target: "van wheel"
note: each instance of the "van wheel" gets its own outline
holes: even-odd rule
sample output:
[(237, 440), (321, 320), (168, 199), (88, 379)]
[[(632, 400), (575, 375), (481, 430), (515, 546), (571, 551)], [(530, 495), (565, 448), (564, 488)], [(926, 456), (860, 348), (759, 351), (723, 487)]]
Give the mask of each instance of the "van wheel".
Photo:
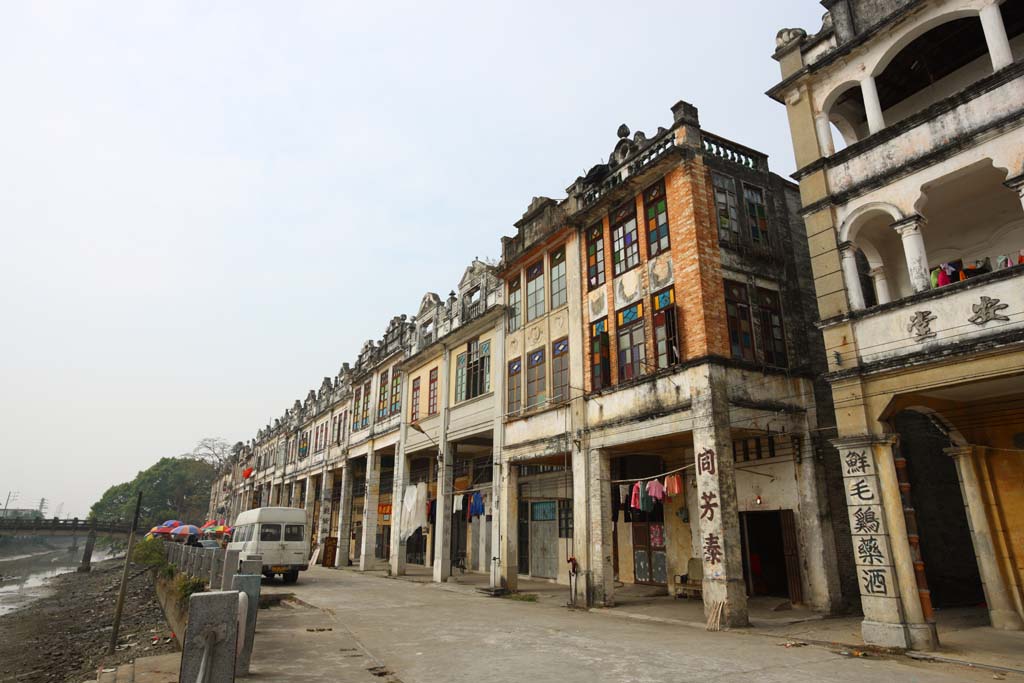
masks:
[(298, 570), (292, 570), (283, 574), (283, 578), (284, 582), (289, 584), (296, 583), (298, 578), (299, 574)]

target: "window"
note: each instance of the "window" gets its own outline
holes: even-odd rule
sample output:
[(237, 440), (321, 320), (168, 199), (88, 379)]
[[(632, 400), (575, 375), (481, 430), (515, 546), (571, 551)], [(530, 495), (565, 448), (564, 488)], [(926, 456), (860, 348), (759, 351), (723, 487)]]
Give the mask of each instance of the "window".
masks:
[(527, 408), (534, 407), (543, 404), (546, 399), (545, 357), (543, 348), (530, 353), (528, 357), (527, 380)]
[(676, 308), (674, 304), (674, 290), (670, 288), (653, 296), (652, 301), (654, 313), (653, 320), (655, 351), (658, 369), (663, 369), (671, 366), (679, 362), (678, 334)]
[(389, 414), (389, 405), (388, 384), (389, 374), (387, 370), (380, 374), (378, 390), (378, 397), (377, 418), (381, 419), (385, 417)]
[(757, 244), (769, 245), (767, 214), (763, 189), (744, 185), (744, 197), (746, 208), (748, 229), (751, 241)]
[(438, 369), (435, 367), (429, 371), (428, 386), (428, 415), (436, 415), (438, 412)]
[(649, 250), (649, 256), (653, 257), (669, 249), (669, 228), (667, 214), (667, 206), (664, 181), (661, 181), (644, 192), (644, 200)]
[(490, 355), (490, 341), (481, 342), (474, 340), (467, 345), (464, 384), (462, 398), (456, 400), (466, 400), (478, 397), (489, 391)]
[(765, 363), (776, 366), (787, 367), (788, 361), (780, 302), (778, 292), (765, 289), (757, 288), (759, 323), (757, 342)]
[(598, 223), (587, 230), (587, 266), (588, 288), (593, 289), (603, 284), (606, 279), (603, 228), (602, 224)]
[(410, 411), (410, 421), (415, 422), (419, 420), (420, 412), (420, 378), (418, 377), (412, 381)]
[(542, 315), (545, 311), (544, 272), (543, 261), (539, 261), (527, 269), (526, 298), (527, 323)]
[(566, 304), (567, 300), (567, 289), (565, 255), (565, 248), (563, 247), (551, 254), (550, 259), (551, 301), (551, 309), (553, 310)]
[(509, 281), (508, 286), (509, 293), (507, 314), (508, 318), (508, 331), (512, 332), (519, 329), (521, 323), (522, 309), (521, 311), (522, 301), (521, 279), (518, 276), (516, 279)]
[(721, 242), (737, 244), (739, 240), (739, 218), (734, 181), (730, 178), (713, 172), (712, 176), (718, 219), (719, 238)]
[(391, 402), (390, 411), (392, 415), (398, 414), (400, 412), (401, 404), (401, 385), (402, 383), (401, 374), (397, 368), (392, 368), (391, 387)]
[(611, 385), (610, 346), (610, 341), (607, 329), (607, 319), (603, 319), (591, 325), (591, 389), (595, 391)]
[(643, 320), (643, 304), (639, 302), (618, 312), (618, 377), (619, 381), (631, 380), (642, 375), (646, 364), (645, 347), (645, 338)]
[(287, 524), (285, 527), (285, 541), (300, 542), (304, 540), (304, 525), (298, 524)]
[(573, 500), (561, 499), (558, 502), (558, 520), (559, 538), (572, 538), (573, 534)]
[(613, 275), (617, 276), (631, 269), (639, 264), (638, 232), (636, 218), (636, 207), (634, 202), (630, 200), (617, 209), (612, 215), (611, 221), (612, 229), (611, 233), (613, 252)]
[(568, 339), (562, 339), (552, 343), (552, 384), (551, 397), (552, 401), (563, 402), (568, 401), (570, 397), (569, 384), (569, 346)]
[(507, 410), (508, 414), (516, 414), (521, 410), (522, 386), (521, 359), (517, 358), (508, 364), (507, 397)]
[(353, 410), (353, 416), (352, 429), (355, 430), (359, 428), (359, 413), (361, 406), (361, 388), (356, 388), (354, 393)]
[(421, 327), (421, 342), (424, 347), (433, 342), (433, 320), (427, 320)]
[(307, 431), (302, 432), (298, 443), (298, 458), (303, 459), (308, 456), (310, 443), (310, 433), (308, 429)]
[(480, 312), (482, 298), (481, 289), (477, 286), (470, 290), (464, 295), (463, 302), (463, 308), (464, 320), (469, 320), (475, 317)]
[(751, 318), (746, 285), (732, 281), (724, 280), (725, 288), (726, 306), (731, 352), (733, 358), (751, 361), (755, 360), (754, 351)]
[(371, 382), (367, 380), (364, 384), (362, 394), (362, 403), (360, 411), (360, 427), (363, 428), (367, 427), (369, 423), (369, 410), (371, 395)]
[(259, 537), (260, 542), (272, 542), (281, 540), (281, 533), (282, 529), (280, 524), (260, 524)]
[(464, 401), (466, 386), (466, 376), (467, 354), (465, 352), (457, 355), (455, 386), (455, 402)]

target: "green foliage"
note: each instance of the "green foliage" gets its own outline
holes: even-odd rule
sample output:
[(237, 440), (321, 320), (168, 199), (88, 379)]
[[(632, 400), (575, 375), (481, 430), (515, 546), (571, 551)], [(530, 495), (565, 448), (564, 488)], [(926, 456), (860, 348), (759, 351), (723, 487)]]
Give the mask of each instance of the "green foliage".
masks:
[(202, 524), (207, 513), (211, 488), (214, 477), (214, 466), (195, 458), (184, 457), (180, 458), (163, 458), (149, 468), (140, 472), (132, 481), (111, 486), (91, 508), (90, 518), (106, 521), (115, 520), (132, 520), (136, 495), (139, 490), (143, 492), (139, 528), (143, 532), (168, 519), (178, 519), (189, 523)]
[(165, 554), (163, 541), (153, 538), (140, 541), (134, 546), (132, 556), (132, 561), (137, 564), (145, 565), (151, 567), (159, 567), (165, 564)]
[(171, 579), (175, 576), (176, 572), (176, 568), (170, 563), (166, 563), (158, 569), (158, 574), (166, 579)]
[(192, 594), (205, 591), (206, 586), (205, 582), (198, 578), (188, 576), (184, 574), (180, 574), (176, 580), (175, 585), (175, 589), (179, 603), (187, 610), (188, 601)]

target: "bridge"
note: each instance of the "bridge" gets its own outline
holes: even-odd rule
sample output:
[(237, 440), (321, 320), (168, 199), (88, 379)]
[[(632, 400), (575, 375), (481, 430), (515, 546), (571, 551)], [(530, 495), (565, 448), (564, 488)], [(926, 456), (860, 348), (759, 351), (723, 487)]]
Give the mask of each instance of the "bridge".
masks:
[(130, 532), (130, 523), (122, 520), (111, 521), (71, 519), (63, 520), (58, 518), (48, 519), (30, 519), (0, 518), (0, 536), (85, 536), (94, 531), (98, 535), (116, 536), (127, 537)]

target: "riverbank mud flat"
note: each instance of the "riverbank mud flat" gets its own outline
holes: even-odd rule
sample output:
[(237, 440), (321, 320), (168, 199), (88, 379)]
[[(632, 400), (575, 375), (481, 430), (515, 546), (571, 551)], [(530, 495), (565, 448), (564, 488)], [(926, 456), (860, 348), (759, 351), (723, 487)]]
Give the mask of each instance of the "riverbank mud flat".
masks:
[(121, 624), (118, 650), (114, 655), (106, 656), (124, 560), (107, 560), (93, 565), (93, 571), (87, 574), (69, 573), (54, 577), (49, 583), (50, 592), (24, 608), (0, 617), (0, 682), (37, 683), (45, 682), (78, 683), (95, 679), (97, 667), (127, 662), (139, 657), (171, 653), (178, 650), (154, 593), (150, 572), (143, 566), (132, 564)]

